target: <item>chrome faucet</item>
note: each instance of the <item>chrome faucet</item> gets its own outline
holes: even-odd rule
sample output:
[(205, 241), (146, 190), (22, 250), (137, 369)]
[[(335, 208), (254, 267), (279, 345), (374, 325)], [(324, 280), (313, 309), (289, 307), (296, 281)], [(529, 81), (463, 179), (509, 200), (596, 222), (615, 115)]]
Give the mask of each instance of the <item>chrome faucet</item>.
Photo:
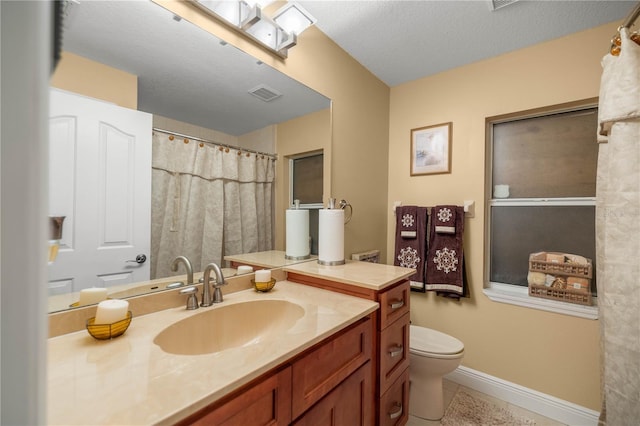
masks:
[(186, 285), (189, 286), (194, 284), (193, 279), (193, 270), (192, 265), (188, 258), (184, 256), (177, 256), (173, 261), (171, 267), (171, 271), (177, 272), (179, 263), (183, 263), (186, 269), (187, 275), (187, 281)]
[[(219, 266), (214, 263), (209, 263), (206, 267), (203, 273), (203, 293), (201, 305), (203, 307), (211, 306), (214, 303), (219, 303), (223, 302), (223, 296), (220, 287), (226, 284), (226, 282)], [(215, 276), (215, 283), (213, 284), (214, 290), (212, 296), (209, 284), (211, 272), (213, 269)]]

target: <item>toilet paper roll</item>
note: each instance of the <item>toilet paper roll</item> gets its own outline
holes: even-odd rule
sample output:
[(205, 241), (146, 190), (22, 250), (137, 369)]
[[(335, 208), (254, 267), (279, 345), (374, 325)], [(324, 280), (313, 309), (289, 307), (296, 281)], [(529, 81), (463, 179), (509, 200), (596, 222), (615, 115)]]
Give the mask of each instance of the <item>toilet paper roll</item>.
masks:
[(323, 209), (319, 211), (319, 226), (318, 249), (318, 263), (328, 265), (337, 265), (345, 263), (344, 256), (344, 211), (340, 209)]
[(288, 259), (304, 259), (310, 257), (309, 236), (309, 210), (304, 210), (288, 209), (286, 212), (286, 248), (285, 257)]

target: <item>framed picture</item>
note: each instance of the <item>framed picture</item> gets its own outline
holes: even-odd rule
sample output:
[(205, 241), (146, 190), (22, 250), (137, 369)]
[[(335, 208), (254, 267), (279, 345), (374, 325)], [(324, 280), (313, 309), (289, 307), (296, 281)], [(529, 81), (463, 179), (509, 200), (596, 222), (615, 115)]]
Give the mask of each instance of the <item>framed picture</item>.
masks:
[(452, 129), (452, 122), (440, 124), (413, 129), (411, 131), (411, 149), (410, 176), (434, 174), (450, 173), (451, 167), (451, 151)]

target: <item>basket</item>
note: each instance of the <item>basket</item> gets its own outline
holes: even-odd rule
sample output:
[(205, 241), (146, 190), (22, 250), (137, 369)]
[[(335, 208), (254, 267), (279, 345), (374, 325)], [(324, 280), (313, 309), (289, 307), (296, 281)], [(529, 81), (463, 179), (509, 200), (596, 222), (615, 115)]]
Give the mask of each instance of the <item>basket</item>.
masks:
[(555, 300), (577, 304), (592, 306), (592, 296), (590, 291), (586, 292), (567, 289), (557, 289), (539, 285), (529, 284), (529, 295), (531, 296)]
[(547, 254), (562, 256), (569, 258), (573, 256), (568, 254), (551, 252), (541, 252), (537, 253), (531, 254), (529, 258), (529, 270), (533, 272), (541, 272), (556, 275), (564, 275), (573, 276), (590, 279), (592, 278), (592, 261), (586, 258), (587, 264), (570, 262), (560, 263), (547, 261)]
[[(571, 288), (559, 288), (554, 286), (540, 285), (529, 282), (528, 288), (530, 296), (583, 305), (592, 305), (592, 297), (590, 289), (590, 281), (593, 275), (592, 268), (592, 260), (570, 254), (550, 252), (540, 252), (531, 254), (529, 258), (529, 271), (542, 273), (555, 277), (567, 279), (569, 277), (574, 277), (586, 280), (588, 284), (586, 290), (578, 290)], [(564, 259), (564, 262), (554, 262), (548, 261), (548, 255), (555, 257)], [(572, 259), (578, 258), (585, 260), (579, 263)]]
[(128, 310), (127, 317), (124, 319), (111, 324), (95, 324), (95, 317), (90, 318), (87, 320), (86, 327), (91, 336), (99, 340), (108, 340), (120, 336), (126, 331), (130, 324), (132, 319), (132, 312)]

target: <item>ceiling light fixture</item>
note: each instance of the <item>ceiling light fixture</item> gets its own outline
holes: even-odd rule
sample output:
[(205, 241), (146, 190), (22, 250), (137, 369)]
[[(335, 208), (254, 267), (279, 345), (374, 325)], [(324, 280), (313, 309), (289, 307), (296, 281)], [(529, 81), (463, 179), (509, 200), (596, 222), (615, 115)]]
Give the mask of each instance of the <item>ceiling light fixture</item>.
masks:
[(273, 19), (276, 23), (282, 27), (286, 31), (298, 35), (308, 28), (316, 23), (317, 19), (314, 17), (298, 3), (293, 2), (287, 4), (275, 12)]
[(316, 23), (316, 19), (296, 3), (287, 4), (276, 12), (273, 19), (266, 16), (261, 9), (274, 0), (224, 0), (220, 1), (208, 0), (192, 0), (190, 1), (217, 19), (259, 43), (283, 58), (288, 57), (288, 50), (297, 44), (297, 36), (308, 27)]

